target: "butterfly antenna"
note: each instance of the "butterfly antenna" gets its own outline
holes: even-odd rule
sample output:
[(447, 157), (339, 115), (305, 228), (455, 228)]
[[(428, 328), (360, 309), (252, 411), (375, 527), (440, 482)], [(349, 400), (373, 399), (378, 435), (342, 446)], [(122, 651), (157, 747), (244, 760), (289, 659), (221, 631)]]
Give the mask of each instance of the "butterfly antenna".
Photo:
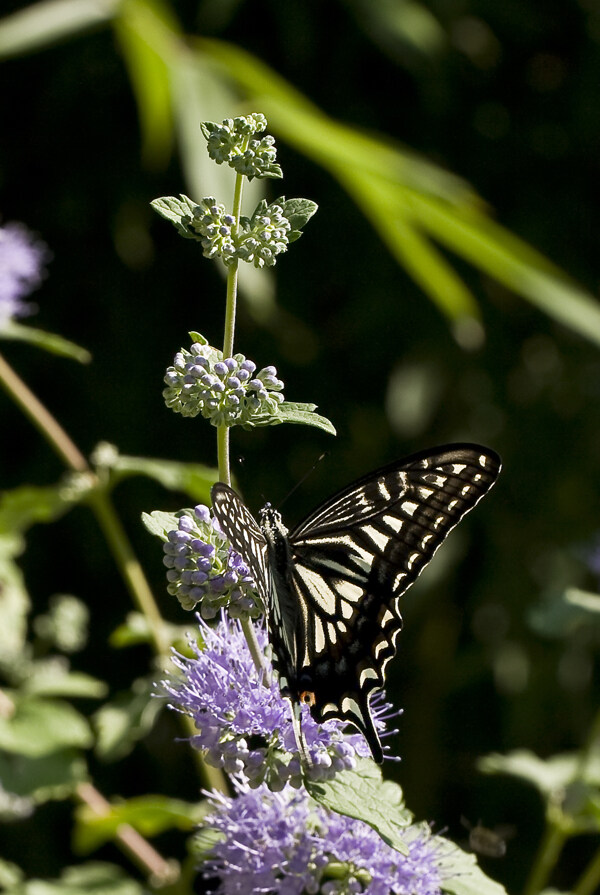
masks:
[(327, 451), (319, 455), (312, 465), (296, 483), (287, 494), (280, 503), (278, 509), (287, 501), (290, 497), (306, 480), (312, 473), (320, 462), (327, 456), (328, 452)]

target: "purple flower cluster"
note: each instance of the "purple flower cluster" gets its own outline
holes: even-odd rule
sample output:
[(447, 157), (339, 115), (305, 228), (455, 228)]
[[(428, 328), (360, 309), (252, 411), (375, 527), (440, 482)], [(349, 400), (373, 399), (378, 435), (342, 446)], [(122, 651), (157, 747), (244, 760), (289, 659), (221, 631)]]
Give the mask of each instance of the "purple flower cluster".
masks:
[(236, 618), (256, 617), (264, 612), (258, 596), (253, 578), (239, 554), (232, 549), (208, 507), (199, 504), (192, 510), (184, 510), (179, 518), (177, 529), (169, 531), (163, 546), (164, 555), (163, 562), (167, 568), (168, 592), (177, 597), (184, 609), (194, 609), (198, 603), (203, 618), (214, 618), (222, 607), (227, 607), (229, 614)]
[(305, 789), (296, 791), (289, 787), (278, 793), (272, 793), (265, 785), (254, 790), (239, 783), (236, 799), (213, 793), (211, 797), (213, 808), (205, 823), (222, 835), (212, 849), (204, 869), (206, 877), (218, 880), (214, 890), (217, 895), (249, 895), (268, 892), (289, 895), (320, 892), (324, 895), (349, 895), (360, 892), (371, 895), (439, 895), (441, 879), (438, 847), (427, 826), (408, 827), (404, 834), (410, 851), (406, 857), (389, 846), (365, 823), (330, 811), (310, 799)]
[[(181, 673), (162, 683), (162, 690), (171, 697), (174, 708), (192, 717), (199, 732), (192, 741), (195, 747), (205, 752), (206, 762), (231, 774), (242, 774), (252, 788), (265, 782), (272, 791), (280, 791), (289, 780), (295, 787), (302, 784), (302, 770), (292, 725), (290, 703), (282, 697), (276, 680), (266, 681), (269, 670), (258, 674), (239, 623), (228, 623), (223, 615), (216, 629), (200, 622), (200, 646), (191, 644), (196, 657), (190, 659), (177, 654), (173, 661)], [(305, 771), (312, 780), (330, 779), (338, 770), (355, 767), (356, 758), (369, 755), (369, 748), (360, 733), (344, 735), (341, 723), (333, 721), (318, 725), (304, 706), (302, 727), (312, 766)], [(267, 647), (267, 636), (263, 628), (255, 627), (258, 643), (263, 654)]]
[(256, 364), (240, 353), (225, 359), (222, 352), (208, 345), (201, 335), (194, 333), (196, 340), (188, 351), (184, 348), (175, 356), (173, 365), (168, 368), (165, 377), (166, 389), (162, 392), (167, 406), (186, 417), (194, 417), (200, 414), (211, 421), (214, 426), (228, 426), (239, 425), (250, 427), (270, 419), (277, 414), (280, 404), (284, 401), (283, 390), (284, 384), (277, 376), (276, 367), (268, 366), (256, 373)]
[(219, 164), (227, 163), (238, 173), (251, 179), (255, 177), (282, 177), (281, 168), (276, 163), (275, 139), (270, 135), (255, 140), (253, 135), (263, 133), (267, 128), (267, 119), (260, 113), (253, 113), (247, 116), (223, 120), (221, 125), (211, 122), (202, 122), (201, 129), (207, 141), (207, 149), (210, 157)]
[(40, 241), (22, 224), (11, 222), (0, 229), (0, 327), (12, 318), (29, 315), (35, 309), (21, 299), (41, 284), (44, 272), (44, 265), (50, 256), (46, 245)]

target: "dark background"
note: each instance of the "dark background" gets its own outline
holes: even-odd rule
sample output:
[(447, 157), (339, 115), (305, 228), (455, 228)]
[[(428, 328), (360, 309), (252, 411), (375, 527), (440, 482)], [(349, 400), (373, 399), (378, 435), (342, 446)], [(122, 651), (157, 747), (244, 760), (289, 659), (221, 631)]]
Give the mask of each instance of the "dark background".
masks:
[[(474, 767), (478, 755), (524, 747), (546, 756), (581, 745), (598, 701), (597, 634), (585, 627), (562, 639), (543, 638), (528, 624), (528, 613), (550, 589), (572, 584), (596, 588), (585, 559), (598, 540), (600, 358), (597, 347), (550, 320), (524, 301), (450, 256), (480, 301), (487, 341), (478, 351), (467, 353), (453, 340), (448, 323), (394, 262), (368, 223), (329, 175), (279, 141), (285, 194), (315, 199), (321, 210), (276, 269), (278, 302), (294, 319), (287, 333), (262, 328), (241, 303), (236, 347), (261, 365), (276, 364), (289, 400), (314, 401), (338, 428), (338, 439), (289, 425), (232, 436), (232, 456), (248, 503), (256, 510), (266, 498), (278, 504), (324, 449), (330, 453), (284, 506), (290, 524), (352, 478), (412, 451), (455, 440), (482, 441), (501, 452), (505, 469), (497, 488), (454, 535), (425, 577), (404, 600), (405, 629), (389, 677), (389, 698), (404, 711), (393, 748), (403, 761), (385, 769), (402, 783), (410, 809), (460, 841), (467, 835), (460, 818), (513, 827), (507, 859), (483, 866), (514, 890), (522, 884), (543, 824), (541, 804), (533, 790), (508, 779), (482, 777)], [(83, 367), (16, 343), (4, 343), (5, 355), (86, 453), (101, 439), (115, 443), (123, 453), (213, 463), (217, 455), (212, 427), (171, 414), (161, 401), (162, 375), (190, 329), (199, 329), (217, 346), (222, 338), (224, 288), (212, 264), (148, 208), (151, 198), (187, 191), (176, 156), (162, 171), (142, 166), (136, 108), (114, 36), (106, 29), (2, 65), (0, 165), (0, 207), (4, 221), (21, 220), (44, 237), (54, 255), (33, 324), (81, 343), (93, 352), (93, 365)], [(592, 292), (598, 292), (598, 237), (600, 16), (594, 3), (567, 0), (424, 2), (447, 36), (436, 54), (420, 55), (398, 40), (374, 39), (368, 4), (266, 0), (226, 5), (220, 23), (211, 4), (178, 2), (177, 12), (188, 31), (225, 37), (261, 57), (332, 117), (397, 139), (470, 181), (504, 225), (538, 248)], [(23, 566), (36, 611), (43, 611), (51, 593), (74, 592), (91, 608), (93, 643), (78, 665), (122, 690), (147, 667), (146, 650), (115, 652), (106, 639), (131, 606), (93, 519), (80, 508), (52, 526), (32, 529)], [(106, 797), (160, 791), (194, 800), (198, 788), (172, 718), (165, 718), (147, 742), (121, 765), (92, 768)], [(167, 618), (182, 622), (182, 611), (165, 592), (160, 549), (139, 524), (141, 511), (178, 508), (189, 501), (138, 477), (121, 485), (116, 503)], [(7, 399), (1, 397), (0, 486), (53, 483), (63, 471), (60, 463)], [(69, 806), (52, 803), (6, 834), (6, 858), (28, 862), (31, 874), (54, 876), (68, 856)], [(567, 888), (592, 848), (584, 838), (570, 849), (556, 883)], [(125, 221), (133, 220), (146, 239), (133, 264), (118, 247)], [(422, 395), (413, 414), (406, 405), (414, 394)]]

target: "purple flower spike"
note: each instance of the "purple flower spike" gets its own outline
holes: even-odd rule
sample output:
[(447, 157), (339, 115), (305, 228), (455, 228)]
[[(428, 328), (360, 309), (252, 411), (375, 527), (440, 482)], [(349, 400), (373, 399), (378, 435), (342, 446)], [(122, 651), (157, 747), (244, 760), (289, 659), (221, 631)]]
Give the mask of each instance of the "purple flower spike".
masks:
[[(213, 811), (206, 819), (206, 824), (221, 834), (210, 854), (204, 872), (206, 877), (218, 881), (214, 895), (257, 895), (268, 892), (280, 895), (300, 895), (305, 892), (338, 895), (357, 892), (367, 895), (439, 895), (441, 882), (439, 847), (426, 826), (407, 827), (405, 834), (410, 853), (405, 856), (388, 846), (372, 828), (360, 821), (331, 812), (323, 806), (312, 802), (305, 789), (295, 790), (288, 786), (279, 793), (270, 792), (265, 786), (252, 790), (238, 782), (236, 799), (213, 793), (211, 797)], [(327, 870), (331, 864), (337, 865), (337, 872), (330, 875)], [(340, 864), (345, 865), (345, 873), (340, 873)]]
[(50, 253), (46, 245), (40, 241), (22, 224), (12, 222), (0, 228), (0, 327), (13, 318), (25, 316), (33, 312), (36, 308), (21, 300), (41, 284), (45, 272), (43, 267), (50, 258)]

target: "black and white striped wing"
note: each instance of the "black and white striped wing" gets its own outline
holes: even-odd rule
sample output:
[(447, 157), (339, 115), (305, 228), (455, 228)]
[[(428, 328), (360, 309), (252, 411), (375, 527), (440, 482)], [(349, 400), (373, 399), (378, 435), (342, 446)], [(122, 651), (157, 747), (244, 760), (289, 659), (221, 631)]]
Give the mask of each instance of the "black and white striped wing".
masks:
[(310, 694), (312, 716), (319, 722), (334, 718), (353, 723), (363, 732), (377, 761), (382, 759), (381, 747), (369, 710), (370, 692), (383, 686), (386, 665), (395, 653), (402, 622), (398, 605), (400, 596), (416, 579), (451, 530), (493, 486), (501, 467), (499, 457), (492, 451), (474, 444), (448, 446), (417, 454), (362, 478), (319, 507), (289, 534), (292, 582), (305, 624), (306, 647), (302, 666), (296, 670), (295, 693)]
[(214, 513), (223, 532), (233, 548), (242, 558), (248, 567), (257, 586), (258, 594), (266, 607), (269, 602), (269, 576), (266, 539), (257, 522), (235, 491), (222, 483), (217, 483), (212, 487), (211, 492)]

